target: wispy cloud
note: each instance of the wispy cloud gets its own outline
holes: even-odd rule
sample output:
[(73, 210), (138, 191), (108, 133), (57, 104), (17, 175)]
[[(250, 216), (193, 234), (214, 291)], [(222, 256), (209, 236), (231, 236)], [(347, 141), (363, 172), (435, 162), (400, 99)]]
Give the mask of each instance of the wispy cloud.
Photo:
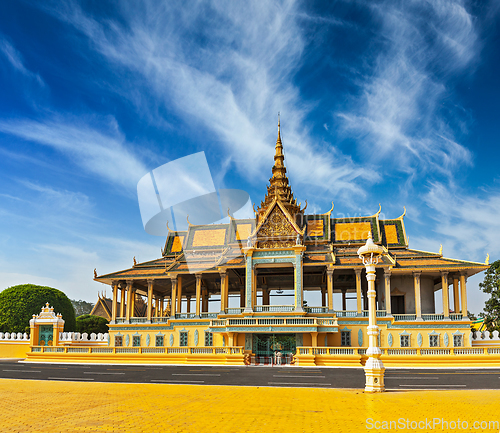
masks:
[(65, 212), (89, 215), (91, 210), (92, 206), (88, 196), (80, 192), (75, 192), (62, 189), (56, 189), (52, 187), (42, 185), (24, 180), (19, 180), (20, 183), (27, 188), (37, 193), (42, 197), (35, 202), (38, 204), (50, 208), (51, 212)]
[[(305, 187), (309, 181), (335, 194), (355, 191), (361, 194), (356, 181), (368, 176), (377, 177), (369, 168), (362, 169), (332, 145), (321, 148), (315, 144), (306, 127), (306, 116), (311, 108), (303, 103), (299, 90), (293, 83), (293, 77), (301, 63), (305, 42), (299, 23), (299, 4), (291, 0), (276, 3), (264, 2), (247, 2), (240, 5), (230, 1), (217, 1), (210, 3), (190, 2), (177, 6), (173, 3), (149, 2), (121, 4), (121, 22), (99, 19), (86, 12), (76, 3), (50, 12), (75, 27), (90, 39), (95, 49), (103, 55), (111, 65), (136, 74), (135, 86), (139, 83), (145, 87), (144, 97), (151, 98), (168, 109), (172, 109), (186, 121), (214, 134), (233, 164), (247, 179), (262, 182), (268, 175), (275, 137), (274, 124), (278, 110), (283, 114), (283, 127), (289, 167), (296, 185), (301, 181)], [(144, 100), (135, 100), (138, 106), (144, 105)], [(314, 179), (309, 175), (315, 171)]]
[(369, 5), (381, 23), (380, 33), (382, 37), (377, 43), (376, 53), (373, 63), (361, 82), (359, 95), (349, 108), (337, 113), (345, 130), (359, 139), (367, 158), (383, 161), (390, 168), (412, 173), (415, 169), (450, 175), (458, 164), (471, 164), (472, 156), (468, 149), (459, 143), (454, 121), (450, 120), (456, 113), (449, 116), (443, 109), (446, 97), (453, 93), (449, 85), (450, 77), (473, 65), (480, 48), (473, 18), (464, 6), (463, 1), (438, 0), (430, 2), (394, 2), (388, 1), (373, 3)]
[[(74, 164), (85, 169), (85, 171), (94, 174), (110, 182), (135, 190), (138, 179), (148, 171), (141, 160), (133, 151), (118, 128), (114, 119), (109, 120), (102, 125), (102, 122), (95, 121), (91, 124), (72, 118), (55, 118), (43, 121), (24, 119), (13, 119), (0, 121), (0, 132), (10, 134), (26, 140), (48, 146), (64, 154)], [(100, 122), (101, 129), (97, 126)]]
[(443, 242), (448, 245), (448, 251), (453, 252), (456, 257), (465, 257), (478, 261), (484, 261), (487, 252), (493, 257), (500, 257), (500, 222), (498, 218), (500, 211), (500, 191), (485, 191), (471, 195), (457, 187), (434, 182), (425, 197), (426, 204), (434, 210), (435, 226), (434, 231), (443, 235)]
[(0, 34), (0, 52), (8, 61), (13, 68), (25, 76), (35, 80), (42, 86), (46, 85), (39, 74), (31, 71), (25, 66), (23, 58), (20, 52), (6, 39)]

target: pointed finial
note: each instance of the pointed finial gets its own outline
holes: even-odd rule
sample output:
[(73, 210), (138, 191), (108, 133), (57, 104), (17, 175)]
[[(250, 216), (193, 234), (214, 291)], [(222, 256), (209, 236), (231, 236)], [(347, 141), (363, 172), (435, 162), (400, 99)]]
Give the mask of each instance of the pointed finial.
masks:
[(489, 265), (489, 261), (490, 257), (488, 253), (485, 260), (485, 264), (488, 265)]
[(333, 212), (334, 207), (334, 203), (332, 200), (332, 205), (331, 209), (326, 213), (329, 215), (331, 215), (332, 210)]
[(280, 128), (280, 114), (278, 111), (278, 135), (277, 139), (276, 146), (281, 145), (282, 145), (281, 139)]
[(440, 247), (439, 252), (438, 254), (442, 256), (443, 250), (443, 246), (441, 243)]
[(368, 240), (373, 240), (372, 235), (371, 229), (368, 233), (367, 241)]
[(97, 277), (96, 267), (94, 270), (94, 278), (98, 278)]
[(133, 260), (134, 266), (137, 265), (136, 258), (134, 255)]

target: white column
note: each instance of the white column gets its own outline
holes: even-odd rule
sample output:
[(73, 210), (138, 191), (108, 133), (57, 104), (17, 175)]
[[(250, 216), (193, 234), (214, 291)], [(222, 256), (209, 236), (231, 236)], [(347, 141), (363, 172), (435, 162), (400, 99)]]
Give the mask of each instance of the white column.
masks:
[(386, 313), (387, 317), (392, 315), (391, 308), (391, 281), (390, 283), (391, 275), (391, 270), (389, 269), (385, 269), (384, 271), (385, 293), (385, 305)]
[(421, 305), (421, 301), (420, 280), (420, 274), (421, 273), (417, 272), (413, 274), (414, 276), (414, 285), (415, 305), (416, 319), (418, 320), (422, 320)]
[(147, 309), (147, 318), (148, 322), (151, 322), (152, 316), (153, 293), (153, 280), (149, 280), (147, 281), (148, 285), (148, 290)]
[(357, 300), (357, 314), (358, 316), (362, 316), (362, 306), (361, 277), (362, 270), (360, 269), (355, 269), (356, 288)]
[(448, 276), (448, 272), (441, 272), (442, 286), (442, 295), (443, 311), (444, 317), (445, 319), (449, 318), (449, 297)]
[(466, 286), (466, 282), (467, 278), (466, 273), (462, 272), (460, 275), (460, 282), (462, 306), (462, 317), (464, 320), (468, 320), (467, 299)]

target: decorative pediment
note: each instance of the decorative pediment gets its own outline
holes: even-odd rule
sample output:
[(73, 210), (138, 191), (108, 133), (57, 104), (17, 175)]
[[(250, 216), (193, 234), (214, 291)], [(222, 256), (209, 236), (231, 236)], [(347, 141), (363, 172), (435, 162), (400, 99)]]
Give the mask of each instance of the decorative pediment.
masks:
[(292, 224), (287, 218), (284, 213), (279, 206), (275, 206), (274, 208), (268, 217), (264, 222), (257, 233), (257, 237), (264, 237), (287, 236), (296, 236), (297, 232), (294, 228)]
[(289, 247), (300, 243), (300, 239), (303, 233), (294, 221), (292, 217), (282, 205), (279, 200), (275, 199), (273, 203), (257, 226), (254, 237), (256, 238), (258, 248), (274, 248)]

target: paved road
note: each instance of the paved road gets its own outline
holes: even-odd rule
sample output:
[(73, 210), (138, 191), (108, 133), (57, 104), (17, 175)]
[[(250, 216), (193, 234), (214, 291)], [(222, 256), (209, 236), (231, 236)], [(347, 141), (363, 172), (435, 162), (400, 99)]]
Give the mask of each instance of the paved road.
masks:
[[(147, 383), (260, 386), (328, 388), (364, 388), (364, 372), (362, 368), (280, 367), (259, 366), (255, 367), (200, 366), (142, 365), (83, 365), (61, 364), (38, 364), (10, 361), (0, 361), (0, 378), (98, 382)], [(386, 389), (398, 390), (409, 389), (500, 389), (500, 369), (456, 370), (446, 369), (436, 370), (388, 369), (385, 375)]]

